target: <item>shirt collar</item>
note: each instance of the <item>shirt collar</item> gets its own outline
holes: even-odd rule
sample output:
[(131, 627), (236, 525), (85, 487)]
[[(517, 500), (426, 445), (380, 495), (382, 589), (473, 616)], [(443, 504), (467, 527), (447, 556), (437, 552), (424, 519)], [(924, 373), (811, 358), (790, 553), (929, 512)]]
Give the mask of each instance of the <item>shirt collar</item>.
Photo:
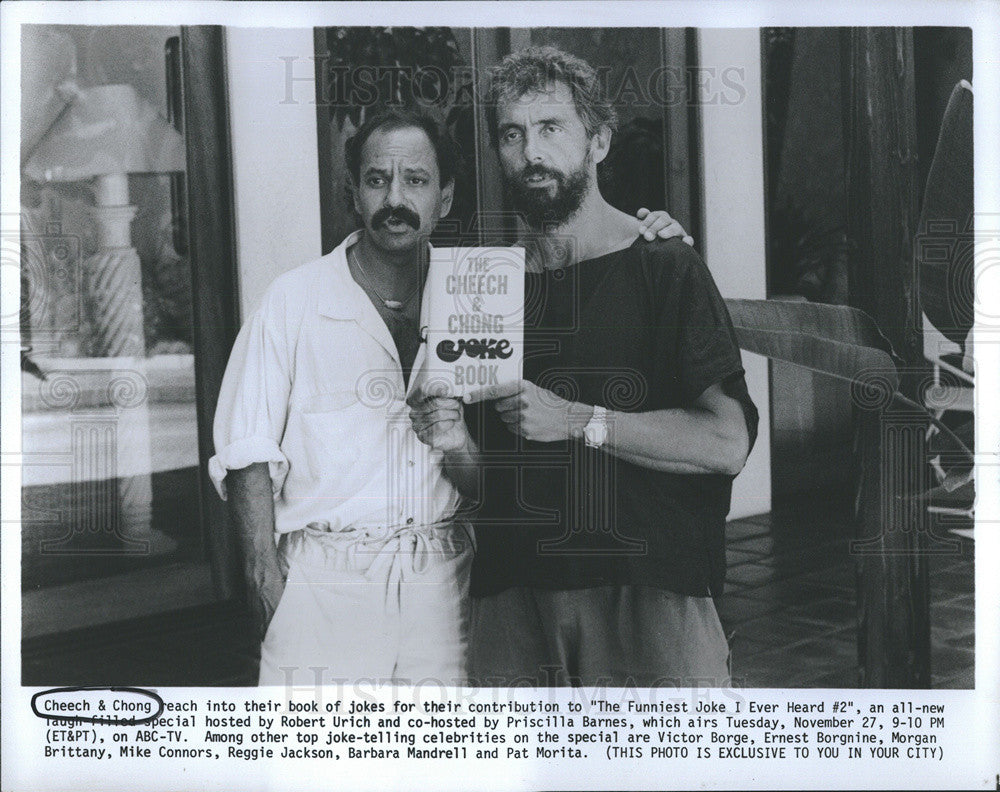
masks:
[(356, 243), (360, 237), (361, 230), (353, 232), (327, 256), (329, 267), (329, 277), (323, 278), (319, 286), (321, 290), (317, 301), (317, 309), (321, 315), (334, 319), (349, 320), (356, 318), (359, 314), (359, 298), (363, 297), (367, 298), (360, 286), (356, 283), (350, 273), (346, 253), (349, 247)]
[[(358, 319), (362, 316), (370, 302), (366, 292), (352, 277), (347, 259), (347, 250), (359, 240), (362, 232), (360, 228), (348, 235), (328, 256), (330, 267), (330, 277), (324, 279), (318, 296), (317, 309), (321, 315), (331, 318), (345, 320)], [(425, 288), (422, 293), (420, 317), (422, 328), (426, 323), (429, 296)]]

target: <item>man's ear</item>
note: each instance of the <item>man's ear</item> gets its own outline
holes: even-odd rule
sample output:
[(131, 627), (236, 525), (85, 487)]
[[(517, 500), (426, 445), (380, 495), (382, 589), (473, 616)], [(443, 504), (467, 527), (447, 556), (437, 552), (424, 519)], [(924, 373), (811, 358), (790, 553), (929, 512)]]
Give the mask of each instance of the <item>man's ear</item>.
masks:
[(445, 186), (441, 188), (441, 210), (440, 217), (446, 217), (451, 209), (454, 196), (455, 180), (451, 179)]
[(595, 165), (603, 161), (609, 152), (612, 135), (610, 128), (602, 125), (592, 137), (590, 143), (591, 157)]

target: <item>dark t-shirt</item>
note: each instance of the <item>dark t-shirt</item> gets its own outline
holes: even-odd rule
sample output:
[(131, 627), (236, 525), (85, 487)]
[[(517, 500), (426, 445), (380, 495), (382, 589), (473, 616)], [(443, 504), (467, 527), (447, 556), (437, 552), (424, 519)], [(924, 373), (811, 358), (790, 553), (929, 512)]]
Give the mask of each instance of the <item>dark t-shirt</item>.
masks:
[[(570, 589), (615, 584), (651, 585), (690, 596), (721, 595), (725, 570), (724, 524), (730, 503), (732, 477), (718, 474), (676, 474), (651, 470), (586, 447), (582, 439), (538, 444), (511, 433), (499, 420), (491, 404), (480, 404), (469, 410), (469, 425), (486, 457), (482, 500), (474, 514), (478, 546), (472, 574), (472, 594), (482, 597), (515, 586)], [(742, 404), (752, 445), (756, 435), (758, 415), (746, 389), (739, 351), (728, 313), (708, 270), (694, 250), (679, 240), (647, 242), (639, 238), (631, 247), (563, 269), (526, 274), (524, 378), (573, 401), (599, 405), (616, 412), (640, 412), (689, 406), (715, 382)]]

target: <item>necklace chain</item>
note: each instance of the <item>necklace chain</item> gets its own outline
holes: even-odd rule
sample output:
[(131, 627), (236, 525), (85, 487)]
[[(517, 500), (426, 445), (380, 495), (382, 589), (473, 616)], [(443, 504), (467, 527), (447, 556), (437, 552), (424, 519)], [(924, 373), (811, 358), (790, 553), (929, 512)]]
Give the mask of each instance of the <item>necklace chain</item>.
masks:
[(420, 279), (418, 278), (417, 282), (411, 291), (401, 300), (387, 299), (379, 292), (374, 283), (362, 264), (361, 259), (357, 251), (356, 247), (352, 247), (350, 252), (353, 254), (355, 263), (371, 290), (387, 309), (395, 311), (400, 311), (405, 307), (420, 288)]

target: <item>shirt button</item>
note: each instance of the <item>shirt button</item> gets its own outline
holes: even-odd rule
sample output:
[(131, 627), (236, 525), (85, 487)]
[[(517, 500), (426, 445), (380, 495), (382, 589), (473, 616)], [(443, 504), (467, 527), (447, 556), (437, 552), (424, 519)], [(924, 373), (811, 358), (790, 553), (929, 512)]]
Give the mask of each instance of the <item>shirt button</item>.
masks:
[(407, 461), (407, 465), (412, 468), (415, 464), (414, 459), (413, 461), (412, 459)]
[(406, 521), (407, 524), (411, 524), (414, 522), (414, 518), (413, 517), (409, 517)]

